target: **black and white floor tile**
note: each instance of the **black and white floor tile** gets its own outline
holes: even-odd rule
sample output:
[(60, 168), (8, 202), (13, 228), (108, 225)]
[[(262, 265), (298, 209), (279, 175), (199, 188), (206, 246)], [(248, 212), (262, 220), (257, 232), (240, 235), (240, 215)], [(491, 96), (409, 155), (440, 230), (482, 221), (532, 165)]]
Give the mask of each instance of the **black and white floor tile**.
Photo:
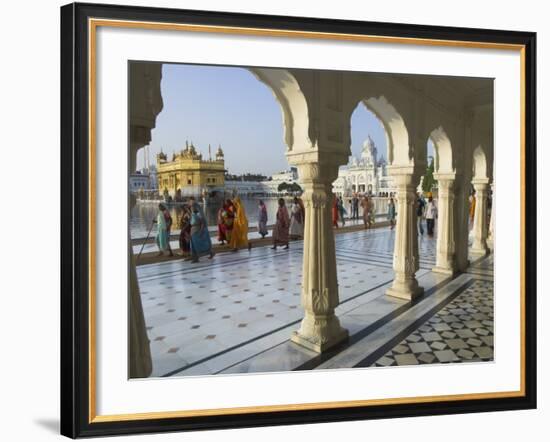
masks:
[(472, 285), (426, 322), (419, 326), (417, 330), (409, 335), (372, 365), (377, 366), (390, 366), (413, 365), (440, 363), (451, 363), (485, 361), (493, 361), (493, 287), (492, 282), (477, 279)]

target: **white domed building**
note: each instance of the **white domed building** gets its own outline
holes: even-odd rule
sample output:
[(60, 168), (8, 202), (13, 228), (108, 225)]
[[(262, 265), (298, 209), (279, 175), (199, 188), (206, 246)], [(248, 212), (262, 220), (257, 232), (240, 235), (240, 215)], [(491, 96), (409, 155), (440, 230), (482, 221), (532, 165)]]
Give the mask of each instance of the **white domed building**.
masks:
[(338, 177), (333, 184), (333, 191), (336, 195), (347, 197), (355, 193), (364, 194), (368, 194), (376, 196), (388, 193), (394, 191), (390, 178), (387, 174), (386, 165), (386, 161), (382, 155), (379, 160), (377, 149), (375, 144), (369, 135), (363, 145), (363, 149), (359, 158), (351, 156), (348, 165), (340, 167)]

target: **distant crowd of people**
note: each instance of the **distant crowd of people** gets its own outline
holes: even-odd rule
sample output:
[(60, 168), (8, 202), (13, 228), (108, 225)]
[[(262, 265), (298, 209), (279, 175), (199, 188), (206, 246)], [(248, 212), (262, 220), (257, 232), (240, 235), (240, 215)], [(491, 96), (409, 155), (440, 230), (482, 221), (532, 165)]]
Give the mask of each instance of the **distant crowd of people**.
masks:
[[(183, 212), (179, 220), (179, 247), (182, 255), (190, 257), (193, 262), (198, 262), (201, 256), (207, 256), (211, 259), (214, 255), (208, 224), (201, 205), (192, 196), (182, 208)], [(225, 200), (217, 213), (217, 238), (220, 244), (226, 244), (233, 252), (243, 248), (251, 249), (251, 243), (248, 237), (249, 233), (248, 219), (244, 205), (238, 196), (232, 199)], [(283, 198), (279, 198), (272, 234), (272, 249), (282, 246), (288, 250), (290, 240), (304, 238), (305, 208), (301, 198), (294, 197), (289, 211)], [(418, 223), (418, 234), (424, 235), (424, 221), (428, 237), (433, 237), (437, 210), (436, 203), (431, 192), (427, 193), (427, 200), (422, 193), (418, 192), (415, 206)], [(173, 223), (169, 210), (161, 203), (158, 207), (159, 211), (154, 222), (157, 226), (156, 242), (160, 256), (166, 253), (170, 256), (174, 256), (170, 243), (170, 233)], [(374, 227), (376, 211), (373, 197), (353, 195), (349, 202), (352, 215), (347, 219), (360, 220), (359, 207), (363, 208), (362, 218), (365, 230)], [(332, 206), (332, 221), (333, 227), (345, 226), (347, 214), (343, 198), (334, 196)], [(268, 210), (263, 200), (258, 201), (258, 233), (264, 239), (268, 234)], [(391, 230), (395, 229), (397, 213), (396, 202), (393, 194), (389, 194), (387, 217)], [(475, 193), (470, 198), (470, 224), (472, 227), (475, 211)]]
[[(351, 210), (351, 216), (347, 219), (356, 220), (360, 220), (359, 207), (361, 207), (363, 212), (362, 215), (363, 222), (365, 229), (373, 228), (376, 220), (376, 211), (373, 197), (368, 195), (360, 196), (355, 193), (349, 201), (349, 203)], [(344, 205), (344, 201), (342, 197), (335, 196), (333, 201), (332, 212), (332, 221), (333, 227), (338, 228), (339, 226), (338, 222), (341, 222), (342, 226), (345, 226), (347, 211)], [(391, 230), (395, 225), (396, 214), (395, 205), (393, 194), (389, 195), (387, 218), (390, 223)]]

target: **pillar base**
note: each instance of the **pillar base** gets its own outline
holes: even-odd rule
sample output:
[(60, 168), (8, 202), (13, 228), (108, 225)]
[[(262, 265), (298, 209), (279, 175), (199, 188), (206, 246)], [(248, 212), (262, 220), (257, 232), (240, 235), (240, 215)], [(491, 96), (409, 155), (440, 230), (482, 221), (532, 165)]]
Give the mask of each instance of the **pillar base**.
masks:
[(348, 330), (341, 327), (336, 316), (333, 316), (330, 320), (324, 319), (314, 319), (304, 318), (300, 330), (294, 331), (291, 337), (291, 341), (301, 346), (318, 353), (322, 353), (335, 346), (348, 340), (349, 337)]
[(386, 291), (386, 295), (389, 296), (407, 300), (411, 301), (418, 298), (424, 294), (424, 288), (417, 285), (413, 288), (405, 287), (394, 287), (396, 286), (390, 288)]
[(458, 273), (458, 270), (450, 267), (435, 266), (432, 269), (433, 272), (447, 275), (452, 276), (453, 276)]
[(479, 257), (481, 257), (489, 255), (490, 251), (491, 250), (487, 247), (483, 247), (485, 248), (471, 248), (470, 250), (470, 254)]

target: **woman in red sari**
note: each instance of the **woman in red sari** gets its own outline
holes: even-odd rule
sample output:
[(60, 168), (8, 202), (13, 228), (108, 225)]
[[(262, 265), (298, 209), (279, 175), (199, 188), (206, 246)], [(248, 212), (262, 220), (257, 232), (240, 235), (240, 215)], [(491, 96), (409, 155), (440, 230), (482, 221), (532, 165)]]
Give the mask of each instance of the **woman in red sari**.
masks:
[(273, 230), (273, 245), (272, 249), (276, 249), (278, 245), (285, 245), (284, 250), (289, 249), (289, 232), (290, 220), (288, 211), (283, 198), (278, 199), (279, 207), (276, 216), (276, 222), (275, 226)]
[(235, 214), (233, 203), (228, 199), (218, 211), (218, 239), (223, 245), (225, 240), (228, 244), (231, 239), (231, 236)]
[(186, 207), (184, 207), (182, 216), (180, 220), (180, 226), (179, 245), (183, 256), (189, 256), (190, 254), (191, 225), (191, 211)]
[(332, 219), (333, 227), (339, 228), (338, 227), (339, 210), (338, 205), (338, 198), (334, 195), (332, 210)]

